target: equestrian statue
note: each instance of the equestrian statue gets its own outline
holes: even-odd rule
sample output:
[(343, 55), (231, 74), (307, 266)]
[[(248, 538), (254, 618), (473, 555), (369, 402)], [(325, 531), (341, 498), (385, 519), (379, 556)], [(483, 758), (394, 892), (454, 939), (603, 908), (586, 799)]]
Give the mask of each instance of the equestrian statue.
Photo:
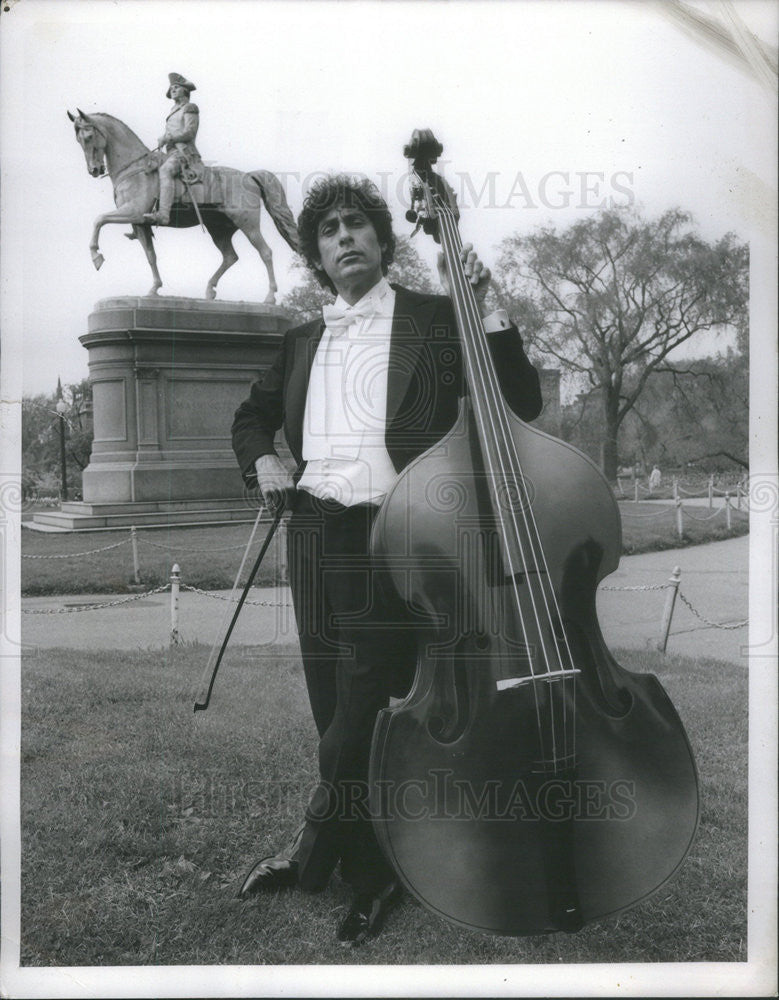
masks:
[(103, 113), (67, 112), (85, 156), (88, 170), (93, 177), (111, 176), (116, 209), (96, 217), (89, 247), (96, 270), (105, 262), (98, 243), (101, 227), (108, 223), (131, 224), (132, 232), (125, 235), (141, 243), (152, 271), (154, 282), (149, 294), (156, 295), (162, 284), (156, 261), (152, 225), (161, 225), (182, 228), (199, 224), (207, 231), (222, 255), (222, 263), (207, 283), (205, 298), (214, 299), (219, 279), (238, 259), (231, 240), (237, 230), (242, 231), (258, 252), (268, 272), (269, 288), (265, 302), (274, 304), (277, 288), (270, 249), (260, 231), (260, 209), (263, 202), (280, 234), (295, 252), (298, 247), (297, 229), (281, 184), (272, 171), (260, 170), (244, 173), (232, 168), (205, 166), (194, 143), (199, 125), (199, 108), (188, 99), (196, 86), (178, 73), (170, 73), (167, 97), (175, 102), (156, 150), (149, 150), (130, 128), (113, 116)]

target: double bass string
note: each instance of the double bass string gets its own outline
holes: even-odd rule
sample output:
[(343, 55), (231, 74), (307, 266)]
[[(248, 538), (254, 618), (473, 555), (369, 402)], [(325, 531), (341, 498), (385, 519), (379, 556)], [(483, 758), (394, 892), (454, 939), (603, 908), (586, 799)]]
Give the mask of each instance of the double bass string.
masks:
[[(478, 376), (480, 382), (484, 381), (483, 374), (476, 359), (472, 356), (475, 346), (465, 334), (466, 322), (474, 323), (475, 307), (469, 285), (460, 266), (458, 251), (461, 244), (456, 226), (449, 219), (444, 209), (437, 207), (441, 239), (448, 257), (450, 279), (457, 287), (460, 297), (454, 299), (455, 305), (461, 304), (463, 309), (469, 309), (472, 314), (457, 317), (462, 328), (461, 333), (465, 354), (474, 376)], [(531, 677), (536, 676), (526, 623), (520, 609), (519, 617), (530, 666)], [(542, 754), (545, 753), (543, 739), (543, 729), (538, 693), (534, 682), (533, 691), (539, 738)], [(482, 440), (487, 444), (486, 436), (483, 432), (486, 422), (483, 415), (481, 397), (471, 392), (471, 398), (477, 418), (482, 428)], [(512, 587), (517, 605), (519, 609), (519, 594), (517, 590), (516, 576), (511, 553), (507, 550)], [(556, 745), (554, 719), (552, 714), (551, 729), (554, 756), (556, 757)], [(540, 633), (540, 620), (531, 592), (531, 600), (536, 621)], [(484, 455), (485, 463), (491, 470), (492, 460), (491, 455)], [(527, 567), (524, 552), (520, 549), (526, 571)], [(547, 672), (551, 672), (550, 666), (547, 661)], [(503, 514), (499, 511), (498, 516), (503, 520)]]
[[(552, 671), (546, 646), (542, 643), (549, 682), (555, 683), (551, 678), (557, 673), (564, 685), (573, 680), (572, 702), (574, 714), (576, 693), (573, 660), (554, 591), (549, 578), (548, 567), (533, 513), (527, 498), (524, 482), (515, 484), (523, 508), (522, 515), (529, 545), (537, 568), (543, 568), (548, 580), (547, 587), (541, 581), (541, 593), (560, 670)], [(514, 452), (515, 467), (521, 475), (521, 468), (513, 439), (508, 432), (505, 421), (505, 403), (497, 387), (494, 370), (486, 353), (486, 341), (477, 334), (465, 349), (477, 356), (469, 359), (474, 375), (478, 376), (483, 390), (492, 397), (493, 408), (489, 413), (491, 427), (496, 439), (502, 439), (504, 450)], [(460, 267), (449, 269), (455, 271), (463, 306), (470, 311), (471, 329), (480, 331), (480, 322), (470, 286)], [(509, 503), (510, 512), (524, 568), (536, 624), (541, 635), (540, 618), (526, 556), (513, 504)], [(458, 230), (444, 205), (438, 212), (443, 236), (447, 237), (451, 257), (456, 261), (461, 243)], [(558, 762), (553, 688), (550, 692), (550, 713), (553, 763), (556, 770)], [(510, 549), (507, 544), (506, 552), (512, 573), (512, 583), (527, 646), (527, 632), (519, 604), (519, 598)], [(566, 656), (562, 655), (550, 608), (550, 596), (561, 627)], [(562, 698), (564, 757), (568, 756), (568, 725), (566, 699)], [(497, 461), (504, 484), (509, 490), (509, 478), (500, 447), (496, 447)], [(530, 656), (530, 666), (533, 683), (545, 679), (545, 675), (536, 673)], [(502, 503), (497, 502), (498, 515), (503, 522)], [(477, 413), (480, 424), (485, 427), (483, 413)], [(537, 718), (540, 727), (540, 714), (536, 695)], [(575, 727), (571, 735), (575, 754)], [(478, 399), (474, 399), (474, 408), (481, 410)], [(570, 670), (565, 670), (565, 658), (570, 664)], [(484, 455), (491, 467), (492, 456)], [(483, 433), (484, 444), (490, 446)]]
[[(468, 284), (460, 266), (458, 253), (461, 243), (457, 229), (442, 210), (441, 221), (449, 225), (442, 226), (442, 238), (446, 241), (450, 257), (450, 270), (453, 274), (453, 279), (459, 286), (462, 308), (471, 313), (460, 317), (463, 328), (468, 324), (475, 330), (476, 312)], [(472, 356), (480, 346), (475, 335), (472, 342), (463, 336), (466, 354), (472, 374), (475, 389), (481, 388), (484, 393), (489, 390), (494, 397), (494, 388), (486, 383), (485, 374), (488, 370), (480, 359)], [(470, 394), (482, 431), (482, 440), (486, 448), (490, 450), (490, 443), (484, 431), (486, 424), (482, 406), (482, 396), (478, 392)], [(532, 676), (536, 676), (524, 619), (520, 612), (520, 620), (523, 630)], [(519, 604), (512, 554), (508, 546), (505, 553), (511, 571), (512, 587)], [(488, 414), (495, 441), (500, 436), (505, 437), (504, 429), (500, 427), (500, 435), (494, 424), (495, 408)], [(488, 470), (495, 480), (493, 468), (495, 460), (489, 450), (485, 457)], [(539, 633), (541, 629), (539, 614), (531, 591), (531, 601)], [(529, 579), (527, 559), (520, 543), (520, 554), (524, 563), (525, 575)], [(548, 674), (552, 672), (546, 648), (544, 650)], [(498, 505), (497, 515), (503, 521), (502, 505)], [(505, 469), (501, 468), (503, 479), (507, 481)], [(554, 742), (554, 718), (552, 718), (552, 733)], [(498, 464), (503, 465), (498, 452)], [(538, 720), (540, 727), (540, 714)]]
[[(493, 367), (486, 354), (486, 342), (477, 336), (481, 327), (470, 286), (458, 266), (458, 279), (464, 302), (470, 310), (470, 321), (476, 333), (472, 347), (478, 356), (470, 362), (473, 371), (480, 381), (485, 394), (489, 392), (493, 404), (492, 409), (488, 409), (490, 424), (496, 441), (502, 439), (504, 449), (513, 451), (514, 465), (521, 475), (521, 468), (513, 440), (507, 430), (504, 403), (496, 384)], [(545, 643), (541, 642), (546, 664), (546, 674), (536, 673), (530, 656), (530, 667), (535, 692), (535, 682), (560, 675), (564, 684), (570, 679), (570, 673), (565, 670), (564, 661), (553, 625), (549, 604), (549, 594), (541, 582), (541, 594), (560, 671), (553, 670), (549, 660), (549, 651)], [(535, 522), (532, 531), (527, 516), (528, 503), (523, 480), (522, 485), (515, 483), (522, 504), (524, 526), (536, 566), (540, 570), (542, 565), (549, 575)], [(533, 588), (533, 574), (528, 572), (528, 561), (514, 508), (510, 503), (509, 508), (528, 586), (528, 591), (540, 639), (543, 635), (539, 610)], [(557, 766), (557, 740), (553, 688), (550, 692), (550, 725), (552, 744), (553, 767)], [(506, 553), (511, 571), (512, 583), (520, 619), (527, 644), (527, 634), (515, 578), (511, 549), (507, 546)], [(448, 239), (455, 249), (459, 249), (461, 243), (456, 225), (446, 216)], [(564, 755), (568, 754), (568, 731), (567, 706), (564, 698), (562, 704)], [(497, 461), (504, 484), (508, 490), (509, 479), (504, 458), (497, 446)], [(502, 503), (497, 504), (498, 515), (503, 523)], [(552, 602), (559, 614), (553, 589), (550, 584)], [(476, 413), (483, 429), (485, 425), (483, 415)], [(484, 445), (490, 447), (486, 435), (482, 434)], [(474, 406), (479, 410), (478, 399), (474, 399)], [(539, 735), (543, 749), (543, 731)], [(493, 459), (487, 454), (486, 459), (492, 464)], [(534, 545), (533, 532), (538, 544)], [(540, 726), (540, 713), (536, 712)], [(572, 694), (575, 700), (575, 686)], [(454, 259), (459, 259), (455, 252)]]
[[(492, 397), (504, 448), (513, 453), (514, 467), (519, 471), (521, 483), (516, 483), (517, 490), (523, 500), (522, 513), (527, 538), (537, 567), (543, 567), (547, 577), (547, 586), (540, 579), (542, 596), (557, 659), (561, 669), (558, 673), (563, 683), (573, 682), (572, 699), (572, 712), (575, 719), (575, 706), (576, 690), (574, 677), (576, 670), (554, 590), (549, 573), (544, 551), (531, 505), (528, 499), (514, 440), (506, 426), (505, 402), (498, 389), (493, 366), (487, 352), (486, 339), (477, 337), (482, 326), (477, 326), (476, 348), (481, 356), (479, 360), (479, 375)], [(550, 609), (550, 597), (561, 627), (565, 658), (562, 653), (554, 627)], [(566, 701), (563, 697), (562, 709), (565, 753), (567, 758), (569, 731)], [(511, 514), (523, 561), (526, 565), (526, 558), (513, 507)], [(532, 587), (532, 577), (528, 576), (529, 593), (537, 624), (539, 618)], [(554, 696), (550, 691), (550, 713), (554, 727)], [(571, 732), (572, 753), (575, 753), (575, 727)], [(498, 451), (502, 474), (506, 475), (499, 449)], [(550, 678), (552, 674), (547, 659), (547, 667)], [(565, 659), (569, 660), (569, 669), (565, 667)], [(545, 680), (544, 675), (537, 675), (539, 680)], [(491, 416), (491, 424), (494, 432), (495, 426)], [(460, 235), (454, 226), (454, 234)]]
[[(522, 516), (527, 539), (535, 566), (546, 574), (547, 582), (545, 586), (542, 575), (536, 576), (541, 588), (541, 594), (557, 661), (560, 667), (560, 671), (551, 671), (547, 655), (547, 675), (536, 675), (538, 680), (551, 680), (555, 672), (565, 686), (572, 681), (572, 715), (575, 720), (575, 706), (576, 690), (574, 676), (578, 672), (575, 668), (550, 575), (534, 514), (528, 497), (519, 459), (513, 437), (508, 430), (505, 403), (499, 389), (481, 325), (474, 327), (477, 335), (475, 345), (479, 355), (479, 375), (492, 397), (494, 410), (498, 417), (499, 432), (506, 452), (512, 452), (513, 466), (519, 473), (519, 481), (514, 484), (522, 503)], [(564, 696), (562, 702), (564, 757), (568, 758), (569, 727), (571, 731), (572, 751), (575, 754), (575, 728), (569, 726), (567, 704)], [(514, 508), (510, 507), (513, 526), (523, 562), (527, 566), (523, 537), (519, 531)], [(527, 575), (528, 590), (537, 624), (539, 615), (533, 590), (533, 575)], [(554, 625), (550, 603), (560, 623), (564, 646), (561, 650)], [(555, 708), (554, 687), (550, 691), (550, 713), (553, 729), (555, 725)], [(502, 475), (506, 477), (505, 459), (497, 448)], [(554, 754), (555, 769), (558, 762), (555, 747)], [(491, 416), (492, 428), (495, 432), (495, 423)], [(454, 232), (460, 236), (455, 226)]]

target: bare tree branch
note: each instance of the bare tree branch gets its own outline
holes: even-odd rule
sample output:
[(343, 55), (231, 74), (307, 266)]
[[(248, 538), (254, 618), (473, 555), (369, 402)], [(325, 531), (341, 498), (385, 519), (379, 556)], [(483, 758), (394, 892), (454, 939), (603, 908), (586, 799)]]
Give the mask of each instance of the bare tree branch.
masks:
[(713, 244), (706, 243), (692, 230), (690, 214), (673, 208), (654, 220), (645, 220), (632, 209), (607, 209), (559, 232), (550, 226), (527, 236), (515, 236), (503, 241), (496, 276), (504, 303), (519, 299), (532, 303), (535, 328), (534, 345), (580, 378), (585, 377), (598, 394), (603, 411), (604, 454), (609, 477), (616, 473), (618, 431), (644, 392), (653, 373), (670, 370), (666, 358), (676, 348), (705, 331), (736, 327), (742, 340), (746, 323), (748, 296), (748, 248), (729, 233)]

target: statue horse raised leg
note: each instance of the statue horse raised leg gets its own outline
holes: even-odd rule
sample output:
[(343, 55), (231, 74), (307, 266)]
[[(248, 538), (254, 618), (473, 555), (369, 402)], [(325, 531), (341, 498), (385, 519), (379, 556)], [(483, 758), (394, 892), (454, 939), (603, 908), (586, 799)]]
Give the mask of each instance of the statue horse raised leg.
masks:
[[(75, 127), (76, 137), (84, 152), (89, 173), (94, 177), (110, 175), (114, 188), (115, 210), (98, 216), (94, 224), (90, 245), (92, 260), (98, 270), (105, 259), (99, 249), (99, 233), (105, 224), (130, 224), (133, 230), (127, 236), (141, 243), (152, 271), (154, 282), (149, 294), (157, 294), (162, 282), (157, 266), (151, 226), (144, 217), (152, 208), (159, 194), (158, 159), (125, 124), (108, 114), (98, 113), (87, 115), (79, 110), (77, 116), (67, 113)], [(218, 179), (222, 194), (221, 203), (201, 210), (205, 226), (222, 255), (222, 263), (207, 282), (205, 298), (214, 299), (219, 278), (239, 259), (232, 245), (232, 236), (240, 229), (260, 254), (268, 275), (269, 287), (265, 302), (274, 303), (277, 289), (270, 248), (260, 232), (260, 209), (263, 202), (281, 235), (294, 251), (298, 248), (297, 230), (280, 182), (271, 172), (263, 170), (245, 173), (226, 167), (211, 168)], [(198, 220), (192, 207), (181, 203), (172, 214), (170, 227), (181, 228), (196, 225)]]

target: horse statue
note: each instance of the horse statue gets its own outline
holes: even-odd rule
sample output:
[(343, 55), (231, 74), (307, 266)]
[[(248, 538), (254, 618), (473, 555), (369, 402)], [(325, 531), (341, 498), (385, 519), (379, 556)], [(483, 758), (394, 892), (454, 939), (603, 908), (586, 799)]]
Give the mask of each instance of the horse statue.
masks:
[[(297, 229), (281, 184), (271, 171), (261, 170), (244, 173), (228, 167), (201, 166), (198, 175), (176, 180), (176, 193), (169, 226), (179, 228), (190, 227), (200, 222), (222, 254), (222, 263), (207, 283), (205, 297), (214, 300), (219, 279), (238, 259), (231, 240), (237, 230), (242, 231), (258, 252), (267, 270), (270, 288), (264, 302), (274, 304), (277, 289), (270, 248), (260, 232), (260, 209), (263, 202), (279, 232), (293, 250), (299, 249)], [(90, 247), (94, 267), (99, 270), (104, 261), (98, 242), (101, 228), (108, 223), (131, 224), (133, 229), (126, 237), (139, 240), (151, 267), (154, 283), (148, 294), (155, 295), (163, 284), (157, 266), (151, 223), (143, 217), (150, 212), (159, 195), (159, 152), (151, 150), (121, 121), (105, 113), (86, 114), (79, 109), (76, 116), (67, 112), (75, 128), (76, 138), (84, 151), (88, 171), (93, 177), (110, 176), (113, 184), (116, 209), (96, 217)]]

